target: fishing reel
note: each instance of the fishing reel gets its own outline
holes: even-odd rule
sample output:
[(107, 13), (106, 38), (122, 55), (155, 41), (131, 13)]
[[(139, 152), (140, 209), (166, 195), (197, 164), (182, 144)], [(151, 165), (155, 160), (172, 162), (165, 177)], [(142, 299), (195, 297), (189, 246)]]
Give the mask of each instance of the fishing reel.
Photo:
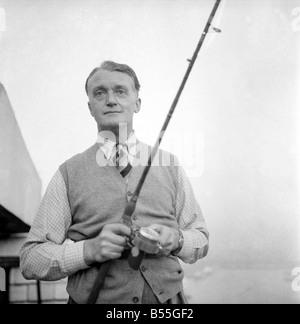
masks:
[(159, 234), (154, 230), (148, 227), (143, 227), (139, 228), (134, 226), (130, 229), (132, 230), (131, 239), (129, 245), (131, 249), (131, 252), (128, 258), (129, 266), (134, 270), (138, 270), (138, 269), (145, 254), (156, 255), (163, 248), (160, 244)]

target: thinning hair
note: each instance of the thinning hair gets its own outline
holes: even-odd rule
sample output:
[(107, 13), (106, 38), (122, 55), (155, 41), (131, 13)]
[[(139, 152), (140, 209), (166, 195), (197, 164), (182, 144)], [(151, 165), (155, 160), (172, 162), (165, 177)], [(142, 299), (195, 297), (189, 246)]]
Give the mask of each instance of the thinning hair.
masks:
[(139, 93), (140, 87), (141, 87), (139, 81), (135, 72), (132, 68), (125, 64), (121, 64), (111, 61), (105, 61), (99, 66), (101, 67), (97, 67), (91, 72), (86, 81), (85, 88), (87, 95), (88, 93), (88, 84), (93, 75), (100, 70), (104, 70), (112, 72), (119, 72), (124, 73), (130, 76), (132, 79), (134, 83), (135, 90)]

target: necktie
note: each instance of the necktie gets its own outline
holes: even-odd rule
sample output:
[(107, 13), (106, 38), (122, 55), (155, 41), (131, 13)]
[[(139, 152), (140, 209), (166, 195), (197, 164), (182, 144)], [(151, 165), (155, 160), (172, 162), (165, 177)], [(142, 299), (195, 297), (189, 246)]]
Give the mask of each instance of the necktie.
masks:
[(129, 160), (129, 155), (127, 145), (119, 144), (117, 144), (116, 147), (116, 156), (115, 154), (116, 160), (116, 164), (117, 168), (124, 179), (128, 174), (129, 174), (132, 168), (132, 167)]

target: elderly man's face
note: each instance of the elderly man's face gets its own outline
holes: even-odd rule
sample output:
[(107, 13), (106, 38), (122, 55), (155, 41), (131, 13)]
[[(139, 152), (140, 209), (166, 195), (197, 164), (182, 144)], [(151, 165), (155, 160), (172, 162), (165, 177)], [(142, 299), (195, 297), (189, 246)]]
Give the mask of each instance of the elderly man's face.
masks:
[(99, 131), (108, 130), (115, 130), (119, 128), (119, 124), (124, 124), (125, 122), (128, 126), (128, 130), (131, 131), (132, 127), (133, 114), (139, 112), (141, 103), (140, 99), (138, 98), (138, 94), (134, 87), (133, 79), (127, 74), (119, 72), (112, 72), (104, 70), (100, 70), (93, 75), (88, 84), (89, 108), (91, 113), (97, 122)]

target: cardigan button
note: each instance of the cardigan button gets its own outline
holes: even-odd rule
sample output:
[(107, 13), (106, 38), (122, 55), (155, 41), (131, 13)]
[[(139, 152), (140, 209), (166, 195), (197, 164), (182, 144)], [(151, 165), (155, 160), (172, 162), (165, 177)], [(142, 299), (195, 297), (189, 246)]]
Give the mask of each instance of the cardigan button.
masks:
[(135, 302), (135, 304), (139, 302), (139, 298), (138, 297), (134, 297), (132, 300), (134, 304)]

